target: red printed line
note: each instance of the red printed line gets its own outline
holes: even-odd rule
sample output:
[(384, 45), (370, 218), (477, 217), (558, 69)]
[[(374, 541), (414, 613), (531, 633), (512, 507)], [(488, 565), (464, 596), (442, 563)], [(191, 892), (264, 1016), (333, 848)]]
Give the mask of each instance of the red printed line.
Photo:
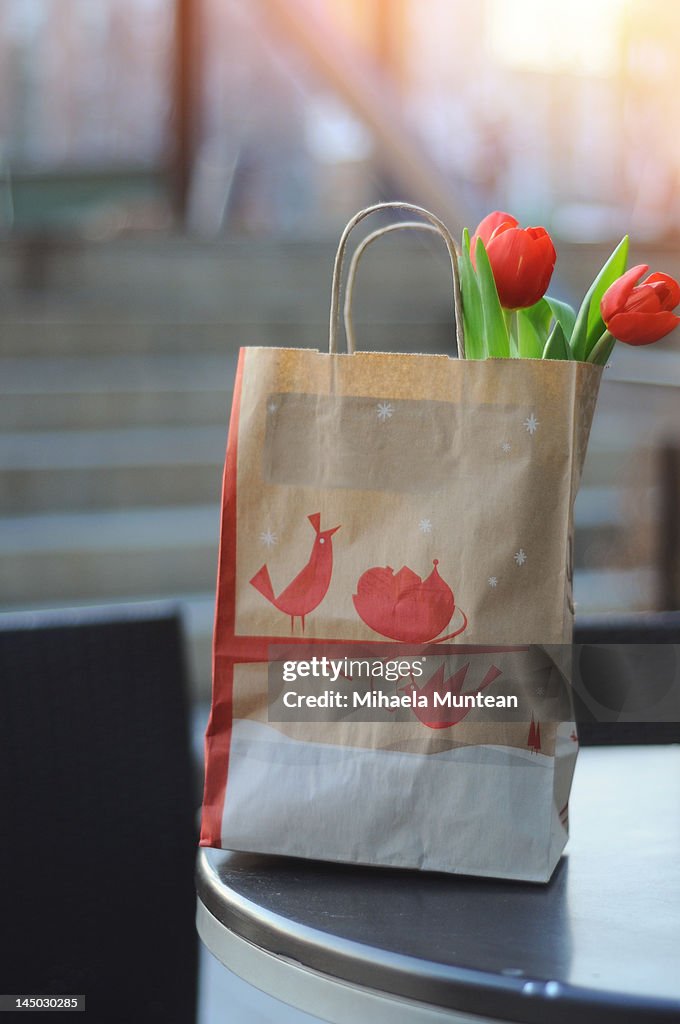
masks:
[(270, 660), (270, 648), (276, 646), (280, 647), (301, 646), (362, 647), (378, 656), (381, 650), (388, 652), (386, 656), (393, 657), (400, 656), (409, 657), (430, 655), (434, 656), (448, 654), (459, 656), (521, 652), (529, 651), (529, 646), (509, 645), (450, 645), (442, 650), (437, 650), (442, 641), (434, 641), (423, 644), (408, 644), (397, 641), (379, 640), (357, 640), (295, 636), (270, 636), (238, 635), (221, 631), (219, 642), (219, 654), (240, 663), (265, 662)]
[[(233, 662), (223, 660), (213, 649), (213, 691), (211, 711), (205, 738), (205, 781), (200, 840), (200, 846), (220, 846), (224, 802), (229, 763), (232, 723), (233, 681)], [(222, 629), (233, 634), (235, 622), (235, 587), (237, 523), (236, 495), (238, 436), (245, 349), (239, 351), (225, 461), (218, 564), (217, 594), (214, 631), (216, 637)]]
[(222, 820), (229, 761), (232, 721), (233, 681), (234, 667), (232, 663), (223, 659), (217, 659), (214, 666), (213, 686), (214, 694), (210, 717), (205, 736), (205, 779), (200, 839), (199, 846), (221, 847)]

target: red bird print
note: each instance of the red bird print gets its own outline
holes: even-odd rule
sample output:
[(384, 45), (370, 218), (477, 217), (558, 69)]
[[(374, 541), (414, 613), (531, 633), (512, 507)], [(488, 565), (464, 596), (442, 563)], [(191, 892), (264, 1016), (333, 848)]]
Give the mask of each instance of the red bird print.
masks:
[[(443, 663), (426, 684), (419, 688), (411, 681), (404, 689), (408, 693), (427, 697), (428, 707), (413, 707), (413, 712), (427, 728), (440, 729), (455, 725), (465, 718), (471, 709), (470, 707), (449, 707), (445, 705), (435, 706), (434, 701), (435, 692), (441, 697), (448, 693), (456, 697), (461, 696), (464, 683), (470, 666), (469, 662), (464, 665), (452, 676), (445, 680)], [(477, 691), (470, 691), (471, 696), (480, 693), (486, 688), (501, 674), (501, 670), (492, 664)]]
[(307, 516), (316, 533), (310, 557), (307, 563), (291, 582), (279, 595), (275, 596), (267, 565), (263, 565), (250, 582), (273, 606), (290, 617), (292, 633), (296, 616), (300, 618), (303, 633), (305, 624), (305, 617), (319, 605), (326, 595), (332, 575), (333, 557), (331, 537), (341, 526), (324, 531), (320, 530), (320, 512)]

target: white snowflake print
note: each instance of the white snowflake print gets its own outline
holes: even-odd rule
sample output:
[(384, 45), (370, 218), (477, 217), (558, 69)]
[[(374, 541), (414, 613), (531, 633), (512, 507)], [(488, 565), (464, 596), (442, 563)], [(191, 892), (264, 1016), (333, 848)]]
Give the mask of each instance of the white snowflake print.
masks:
[(419, 523), (419, 529), (421, 533), (426, 534), (431, 533), (433, 528), (431, 520), (428, 518), (422, 518)]
[(268, 529), (260, 534), (260, 540), (262, 544), (269, 548), (273, 547), (277, 542), (277, 535)]
[(525, 428), (530, 435), (534, 435), (539, 425), (539, 421), (536, 418), (534, 413), (532, 412), (524, 421)]
[(272, 399), (268, 404), (267, 408), (270, 414), (274, 414), (277, 411), (278, 407), (276, 403)]
[(519, 566), (523, 566), (527, 560), (527, 556), (523, 549), (520, 548), (514, 555), (514, 559), (518, 567)]
[(490, 576), (488, 579), (488, 584), (492, 589), (496, 588), (498, 584), (498, 580), (496, 576)]
[(377, 408), (377, 417), (380, 422), (384, 423), (394, 415), (394, 406), (389, 402), (386, 401), (378, 403)]
[(510, 443), (506, 441), (501, 444), (501, 448), (504, 453), (506, 453), (506, 454), (510, 452), (512, 447)]

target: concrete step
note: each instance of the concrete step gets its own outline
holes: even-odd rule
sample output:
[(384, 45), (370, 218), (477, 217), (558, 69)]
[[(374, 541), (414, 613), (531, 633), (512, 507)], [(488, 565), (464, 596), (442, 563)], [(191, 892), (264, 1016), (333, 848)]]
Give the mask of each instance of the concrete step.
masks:
[[(337, 239), (233, 239), (199, 240), (177, 235), (142, 235), (103, 240), (51, 239), (48, 246), (36, 244), (32, 249), (22, 240), (6, 242), (0, 255), (0, 286), (11, 291), (28, 276), (24, 273), (32, 254), (40, 252), (42, 265), (40, 279), (47, 291), (72, 304), (84, 297), (91, 301), (115, 291), (130, 295), (128, 305), (145, 304), (160, 297), (159, 308), (187, 297), (178, 293), (193, 285), (212, 306), (222, 303), (225, 286), (247, 287), (252, 291), (253, 281), (268, 279), (285, 292), (291, 284), (326, 299), (330, 289), (330, 277)], [(430, 235), (412, 232), (389, 236), (376, 245), (362, 263), (361, 274), (366, 284), (393, 285), (396, 270), (400, 284), (418, 279), (418, 263), (427, 269), (422, 275), (428, 283), (438, 274), (448, 282), (449, 272), (442, 242)], [(572, 244), (559, 240), (560, 257), (554, 282), (573, 296), (583, 295), (612, 250), (609, 245)], [(630, 261), (664, 267), (666, 272), (680, 277), (680, 257), (674, 244), (637, 246)]]
[(221, 388), (196, 390), (130, 390), (126, 391), (114, 390), (96, 393), (85, 391), (62, 391), (35, 393), (0, 393), (0, 433), (14, 431), (21, 432), (90, 430), (95, 431), (124, 428), (217, 426), (228, 422), (232, 393)]
[(228, 413), (225, 409), (224, 425), (209, 427), (130, 428), (101, 431), (36, 432), (0, 435), (0, 515), (89, 509), (115, 509), (147, 505), (159, 506), (201, 502), (217, 503), (220, 496), (222, 468), (226, 446)]
[[(323, 322), (327, 317), (336, 242), (236, 242), (194, 243), (185, 239), (154, 240), (139, 238), (98, 243), (55, 243), (43, 262), (42, 288), (31, 293), (18, 287), (26, 261), (10, 244), (0, 254), (0, 286), (6, 295), (2, 315), (4, 321), (54, 321), (65, 320), (128, 323), (144, 320), (182, 324), (197, 322)], [(382, 309), (381, 319), (407, 322), (449, 316), (451, 280), (443, 245), (422, 234), (385, 242), (379, 258), (366, 258), (362, 265), (356, 296), (359, 310), (367, 303), (375, 310)]]
[[(301, 347), (325, 350), (328, 343), (328, 316), (312, 319), (301, 309), (295, 319), (250, 321), (226, 320), (213, 323), (133, 322), (86, 322), (60, 320), (5, 322), (0, 314), (2, 329), (2, 354), (6, 358), (94, 357), (108, 355), (151, 356), (176, 354), (198, 359), (205, 355), (216, 355), (246, 346)], [(453, 334), (447, 315), (438, 321), (431, 316), (437, 311), (416, 307), (398, 322), (390, 310), (387, 319), (370, 307), (356, 314), (357, 339), (363, 350), (445, 352), (451, 350)]]
[(114, 392), (137, 393), (148, 391), (199, 393), (221, 389), (227, 394), (232, 386), (237, 364), (237, 350), (225, 348), (222, 353), (182, 354), (151, 353), (144, 355), (89, 355), (81, 356), (6, 358), (2, 362), (1, 396), (52, 395), (58, 394), (77, 395), (85, 394), (106, 395)]
[(107, 468), (93, 467), (85, 473), (82, 468), (33, 471), (15, 470), (0, 472), (0, 515), (39, 514), (49, 512), (77, 512), (82, 509), (97, 510), (115, 510), (154, 504), (158, 510), (168, 505), (192, 504), (197, 501), (216, 504), (219, 500), (221, 487), (221, 460), (199, 463), (168, 462), (163, 465), (136, 465)]
[(131, 595), (144, 596), (211, 589), (214, 584), (217, 562), (219, 510), (217, 505), (149, 509), (10, 517), (0, 520), (0, 592), (6, 603), (102, 601)]
[(100, 431), (35, 432), (0, 435), (0, 466), (6, 470), (19, 468), (28, 470), (65, 469), (81, 469), (85, 472), (94, 468), (196, 464), (213, 464), (223, 459), (227, 434), (227, 424), (209, 427), (195, 427), (128, 428)]
[(237, 350), (225, 348), (222, 352), (193, 354), (179, 353), (115, 354), (64, 356), (8, 357), (0, 361), (0, 431), (25, 431), (116, 428), (151, 425), (198, 425), (227, 423), (231, 402), (231, 393), (237, 362)]

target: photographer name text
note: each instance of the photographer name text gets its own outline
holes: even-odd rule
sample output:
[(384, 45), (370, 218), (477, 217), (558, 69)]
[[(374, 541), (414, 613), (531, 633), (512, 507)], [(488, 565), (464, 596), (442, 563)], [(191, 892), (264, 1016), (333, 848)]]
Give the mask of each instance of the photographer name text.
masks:
[(430, 695), (419, 692), (388, 694), (378, 690), (371, 690), (364, 692), (353, 690), (349, 693), (338, 690), (327, 689), (317, 694), (302, 694), (293, 690), (286, 691), (281, 695), (285, 708), (338, 708), (342, 709), (415, 708), (433, 709), (442, 707), (453, 708), (518, 708), (518, 698), (514, 695), (490, 695), (478, 693), (454, 694), (450, 692), (441, 693), (436, 691)]

